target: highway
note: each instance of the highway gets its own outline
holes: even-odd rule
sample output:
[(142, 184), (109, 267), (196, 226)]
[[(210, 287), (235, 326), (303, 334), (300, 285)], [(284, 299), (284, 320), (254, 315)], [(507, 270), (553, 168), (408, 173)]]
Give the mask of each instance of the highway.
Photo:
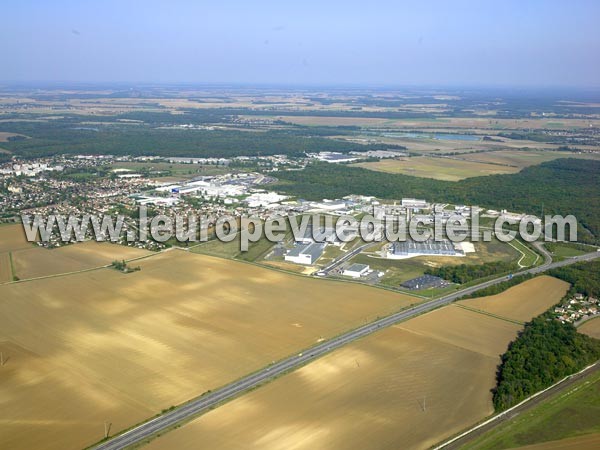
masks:
[[(501, 282), (507, 280), (506, 276), (481, 283), (431, 301), (426, 302), (377, 320), (321, 343), (303, 352), (280, 361), (193, 400), (153, 419), (95, 446), (96, 450), (114, 450), (121, 449), (139, 442), (182, 421), (187, 420), (216, 406), (221, 403), (269, 381), (276, 377), (299, 367), (353, 341), (373, 333), (381, 329), (406, 320), (448, 304), (461, 297)], [(529, 273), (536, 274), (550, 269), (583, 261), (587, 261), (600, 257), (600, 252), (596, 252), (550, 264), (547, 259), (544, 265), (514, 273), (518, 275)]]

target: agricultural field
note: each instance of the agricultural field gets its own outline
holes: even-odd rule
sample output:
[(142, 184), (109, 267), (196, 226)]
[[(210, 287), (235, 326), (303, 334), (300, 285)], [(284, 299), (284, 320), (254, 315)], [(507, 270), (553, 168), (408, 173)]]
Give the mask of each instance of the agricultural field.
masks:
[(246, 449), (398, 449), (417, 449), (428, 448), (493, 413), (491, 388), (495, 386), (495, 374), (500, 355), (522, 327), (516, 324), (454, 306), (448, 306), (381, 331), (343, 347), (326, 356), (218, 408), (152, 441), (146, 448), (153, 450), (171, 448), (186, 449), (238, 448), (241, 441)]
[(21, 224), (4, 224), (0, 226), (0, 283), (12, 281), (14, 264), (13, 259), (13, 252), (31, 250), (35, 249), (34, 244), (27, 241)]
[(415, 156), (406, 158), (392, 159), (385, 159), (375, 162), (365, 162), (352, 165), (372, 170), (393, 173), (398, 173), (426, 178), (430, 178), (448, 181), (457, 181), (471, 177), (496, 174), (517, 173), (519, 169), (511, 166), (485, 163), (448, 158), (431, 157), (423, 156)]
[(27, 241), (22, 224), (8, 224), (6, 225), (0, 225), (0, 253), (31, 248), (35, 245)]
[(8, 360), (0, 371), (0, 448), (21, 449), (81, 449), (103, 438), (105, 420), (111, 424), (111, 434), (140, 422), (165, 409), (220, 386), (334, 335), (415, 303), (416, 298), (379, 289), (302, 277), (269, 270), (249, 264), (174, 250), (139, 260), (140, 271), (126, 274), (108, 268), (82, 273), (0, 285), (0, 350)]
[(0, 283), (5, 282), (11, 281), (13, 276), (12, 269), (11, 256), (11, 252), (0, 253)]
[(539, 450), (543, 449), (568, 450), (590, 450), (600, 448), (600, 426), (597, 419), (600, 414), (600, 373), (596, 371), (585, 377), (565, 391), (557, 393), (545, 400), (528, 411), (518, 415), (490, 430), (461, 447), (466, 450), (497, 450), (511, 448), (518, 448), (524, 450)]
[(596, 119), (561, 119), (560, 123), (545, 119), (526, 119), (470, 118), (451, 117), (437, 118), (399, 119), (352, 117), (298, 116), (289, 116), (281, 115), (275, 117), (283, 121), (306, 126), (349, 126), (372, 127), (418, 129), (425, 128), (448, 129), (474, 129), (479, 131), (488, 129), (493, 130), (522, 130), (529, 129), (562, 128), (569, 129), (589, 127), (589, 123), (598, 123)]
[(514, 320), (525, 322), (542, 313), (560, 301), (566, 293), (569, 287), (568, 283), (553, 277), (542, 275), (517, 285), (499, 294), (491, 296), (465, 300), (458, 302), (459, 305)]
[(571, 152), (557, 151), (521, 150), (503, 150), (464, 155), (460, 157), (466, 161), (502, 165), (513, 167), (519, 170), (528, 166), (540, 164), (544, 162), (560, 158), (595, 159), (599, 159), (600, 155), (591, 153), (587, 154), (580, 154)]
[(578, 327), (578, 331), (587, 335), (595, 338), (600, 340), (600, 318), (594, 318), (596, 319), (588, 320)]
[(88, 241), (51, 249), (36, 247), (13, 251), (12, 255), (15, 273), (20, 279), (34, 278), (88, 269), (109, 264), (116, 260), (130, 260), (150, 255), (152, 252), (132, 247), (104, 242)]
[[(448, 181), (457, 181), (471, 177), (498, 174), (507, 174), (519, 172), (523, 168), (560, 158), (593, 159), (600, 159), (600, 154), (590, 153), (584, 153), (580, 154), (571, 152), (545, 150), (541, 151), (533, 150), (506, 150), (488, 151), (477, 153), (466, 153), (459, 156), (443, 157), (417, 156), (405, 157), (394, 159), (385, 159), (375, 162), (364, 162), (352, 164), (354, 166), (382, 172), (402, 174)], [(420, 151), (417, 147), (409, 146), (410, 151)], [(459, 150), (454, 146), (446, 150), (453, 151)], [(437, 150), (443, 151), (437, 143)]]

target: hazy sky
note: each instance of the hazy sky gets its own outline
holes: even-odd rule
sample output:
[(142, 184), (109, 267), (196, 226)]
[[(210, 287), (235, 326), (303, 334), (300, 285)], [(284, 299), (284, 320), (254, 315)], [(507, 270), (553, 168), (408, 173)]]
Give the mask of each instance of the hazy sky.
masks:
[(511, 0), (481, 1), (368, 1), (284, 1), (100, 1), (18, 1), (2, 1), (0, 36), (0, 81), (52, 81), (227, 82), (295, 84), (474, 85), (600, 86), (600, 0), (543, 1)]

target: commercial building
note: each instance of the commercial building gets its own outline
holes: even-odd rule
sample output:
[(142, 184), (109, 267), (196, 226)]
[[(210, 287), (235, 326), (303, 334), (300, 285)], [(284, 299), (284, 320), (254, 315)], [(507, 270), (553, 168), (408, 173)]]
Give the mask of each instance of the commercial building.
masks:
[(355, 278), (359, 278), (368, 274), (370, 270), (370, 266), (368, 265), (355, 263), (350, 266), (343, 271), (343, 275)]
[(321, 256), (325, 247), (325, 244), (319, 243), (312, 243), (308, 244), (300, 244), (293, 248), (288, 251), (284, 258), (285, 261), (292, 262), (298, 264), (311, 265), (315, 263)]

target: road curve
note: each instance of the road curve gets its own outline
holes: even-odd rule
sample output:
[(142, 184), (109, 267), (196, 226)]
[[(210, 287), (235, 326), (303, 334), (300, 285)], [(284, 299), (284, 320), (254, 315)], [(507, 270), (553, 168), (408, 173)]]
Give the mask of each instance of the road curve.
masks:
[[(321, 343), (299, 354), (287, 358), (202, 396), (192, 400), (187, 403), (99, 444), (93, 448), (97, 450), (118, 450), (137, 443), (156, 433), (210, 409), (222, 402), (230, 399), (248, 390), (256, 387), (276, 377), (299, 367), (355, 340), (366, 336), (384, 328), (448, 304), (461, 297), (506, 280), (506, 276), (481, 283), (431, 301), (425, 302), (408, 309), (403, 310), (360, 327)], [(560, 267), (583, 261), (587, 261), (600, 257), (600, 251), (575, 258), (553, 263), (546, 263), (540, 266), (518, 272), (515, 275), (540, 273), (553, 268)]]

